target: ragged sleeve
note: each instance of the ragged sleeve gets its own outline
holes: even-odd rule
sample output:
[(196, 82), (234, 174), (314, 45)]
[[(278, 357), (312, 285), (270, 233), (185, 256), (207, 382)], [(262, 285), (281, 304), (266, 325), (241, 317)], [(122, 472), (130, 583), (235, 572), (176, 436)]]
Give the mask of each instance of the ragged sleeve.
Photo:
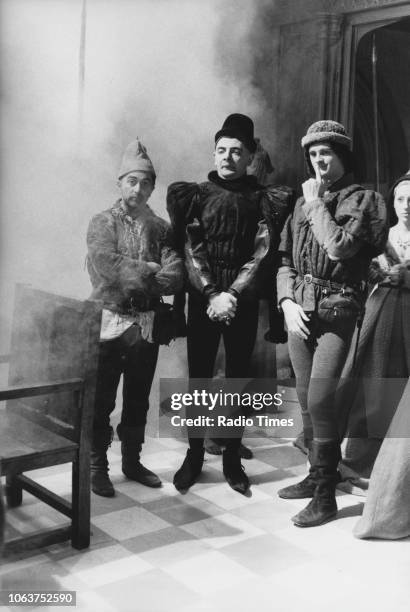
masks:
[(360, 249), (364, 248), (368, 254), (374, 257), (382, 252), (386, 244), (388, 231), (386, 207), (383, 198), (379, 193), (368, 190), (359, 190), (352, 193), (340, 202), (336, 210), (336, 219), (332, 215), (322, 198), (318, 198), (310, 202), (304, 202), (303, 208), (316, 239), (332, 260), (340, 260), (352, 258)]
[(116, 231), (115, 222), (110, 212), (108, 211), (95, 215), (91, 220), (87, 232), (88, 264), (90, 275), (100, 281), (118, 287), (126, 297), (133, 292), (141, 293), (145, 295), (151, 283), (154, 273), (152, 269), (147, 262), (135, 260), (119, 252)]

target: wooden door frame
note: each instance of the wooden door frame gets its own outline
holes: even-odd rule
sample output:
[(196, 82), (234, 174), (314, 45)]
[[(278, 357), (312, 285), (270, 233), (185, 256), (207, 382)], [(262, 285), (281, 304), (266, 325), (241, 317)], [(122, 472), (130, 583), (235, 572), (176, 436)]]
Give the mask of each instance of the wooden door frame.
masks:
[[(340, 55), (342, 64), (339, 68), (340, 80), (339, 89), (340, 93), (338, 107), (334, 109), (334, 115), (346, 126), (348, 133), (353, 134), (355, 89), (356, 55), (359, 43), (363, 36), (369, 32), (395, 22), (401, 19), (410, 17), (410, 2), (404, 2), (395, 6), (388, 5), (345, 14), (343, 22), (343, 33), (340, 41), (341, 47)], [(327, 91), (325, 95), (329, 96), (331, 92)], [(335, 72), (338, 67), (332, 68)]]

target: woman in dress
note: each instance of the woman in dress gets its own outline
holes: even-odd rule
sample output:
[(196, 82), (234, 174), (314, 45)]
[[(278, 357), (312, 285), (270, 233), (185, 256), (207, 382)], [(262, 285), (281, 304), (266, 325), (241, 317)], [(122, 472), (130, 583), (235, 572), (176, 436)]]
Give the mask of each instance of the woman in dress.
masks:
[(350, 150), (351, 140), (342, 125), (333, 121), (319, 121), (311, 125), (301, 142), (312, 178), (303, 183), (303, 197), (298, 200), (294, 211), (285, 224), (279, 249), (282, 255), (282, 265), (278, 273), (278, 301), (284, 313), (289, 335), (289, 351), (296, 378), (296, 388), (302, 412), (306, 444), (309, 448), (310, 471), (307, 477), (301, 482), (278, 491), (281, 498), (312, 498), (308, 506), (292, 519), (295, 525), (305, 527), (318, 525), (334, 517), (337, 512), (335, 489), (338, 478), (337, 468), (340, 458), (339, 419), (334, 402), (337, 383), (344, 365), (364, 297), (363, 286), (372, 258), (384, 251), (387, 235), (386, 210), (382, 195), (353, 183), (353, 158)]
[(398, 179), (391, 189), (388, 199), (391, 226), (385, 252), (371, 262), (369, 280), (372, 285), (358, 344), (356, 364), (353, 364), (353, 350), (349, 355), (342, 376), (353, 383), (348, 385), (348, 391), (341, 386), (338, 402), (350, 407), (347, 430), (348, 438), (343, 460), (340, 466), (343, 482), (340, 488), (355, 493), (355, 487), (367, 489), (370, 475), (382, 441), (389, 427), (398, 405), (406, 380), (410, 375), (410, 172)]
[(409, 379), (389, 429), (378, 454), (372, 473), (363, 514), (354, 529), (354, 535), (359, 538), (372, 538), (397, 539), (410, 536), (410, 389), (410, 379)]

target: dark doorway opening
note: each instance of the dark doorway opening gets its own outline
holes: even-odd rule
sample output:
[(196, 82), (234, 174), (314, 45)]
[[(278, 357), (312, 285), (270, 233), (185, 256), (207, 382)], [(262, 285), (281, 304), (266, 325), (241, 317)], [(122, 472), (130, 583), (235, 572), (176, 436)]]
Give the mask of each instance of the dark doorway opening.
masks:
[(370, 188), (376, 188), (376, 154), (374, 118), (374, 107), (372, 73), (372, 46), (374, 37), (377, 54), (377, 91), (380, 189), (384, 194), (396, 178), (409, 169), (410, 161), (410, 18), (406, 18), (369, 32), (359, 42), (356, 58), (354, 122), (354, 148), (357, 161), (357, 180)]

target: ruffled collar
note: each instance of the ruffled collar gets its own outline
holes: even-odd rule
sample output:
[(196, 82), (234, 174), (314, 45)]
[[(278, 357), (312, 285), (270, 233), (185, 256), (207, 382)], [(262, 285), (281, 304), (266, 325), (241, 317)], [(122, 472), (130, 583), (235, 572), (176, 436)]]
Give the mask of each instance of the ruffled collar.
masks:
[(255, 176), (246, 174), (241, 177), (237, 179), (229, 180), (225, 180), (220, 177), (219, 176), (216, 171), (211, 171), (208, 175), (208, 180), (213, 183), (218, 185), (229, 191), (237, 192), (242, 191), (255, 191), (260, 187)]

